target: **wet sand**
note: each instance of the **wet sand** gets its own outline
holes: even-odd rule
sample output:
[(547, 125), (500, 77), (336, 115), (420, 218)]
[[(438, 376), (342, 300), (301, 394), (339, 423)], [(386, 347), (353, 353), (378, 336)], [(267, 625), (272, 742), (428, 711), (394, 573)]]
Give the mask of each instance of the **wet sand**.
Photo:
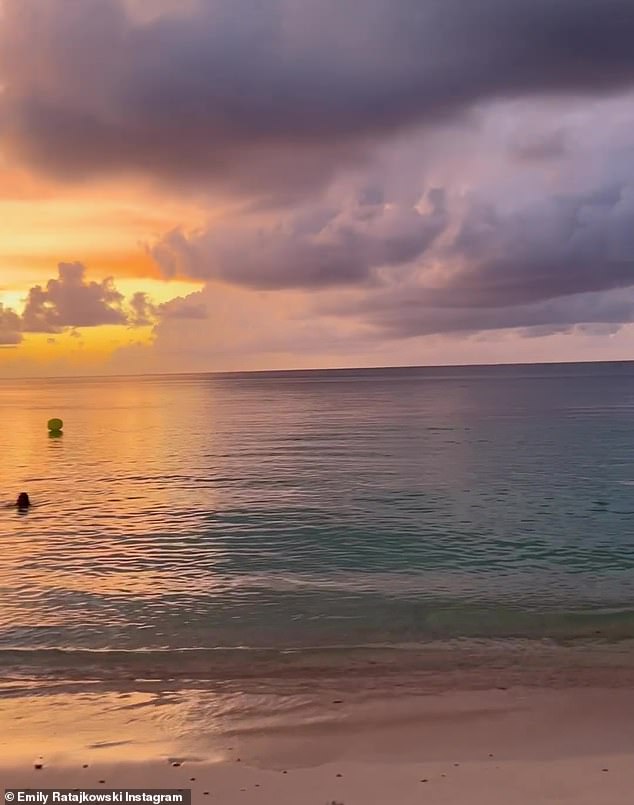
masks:
[[(19, 718), (11, 724), (8, 706), (2, 710), (0, 779), (5, 787), (127, 788), (190, 788), (195, 802), (328, 805), (382, 805), (420, 802), (479, 805), (555, 803), (621, 805), (631, 801), (634, 784), (634, 692), (626, 688), (515, 688), (503, 690), (457, 691), (418, 696), (398, 695), (393, 689), (357, 697), (312, 701), (311, 710), (296, 709), (281, 697), (259, 704), (267, 718), (257, 718), (258, 701), (233, 699), (223, 719), (212, 719), (214, 708), (202, 700), (200, 691), (183, 696), (177, 715), (157, 716), (170, 703), (163, 699), (138, 701), (127, 694), (108, 703), (102, 692), (94, 695), (91, 714), (86, 709), (89, 693), (74, 694), (66, 703), (65, 717), (58, 719), (60, 701), (20, 709), (18, 696), (11, 711)], [(221, 700), (214, 694), (216, 712)]]

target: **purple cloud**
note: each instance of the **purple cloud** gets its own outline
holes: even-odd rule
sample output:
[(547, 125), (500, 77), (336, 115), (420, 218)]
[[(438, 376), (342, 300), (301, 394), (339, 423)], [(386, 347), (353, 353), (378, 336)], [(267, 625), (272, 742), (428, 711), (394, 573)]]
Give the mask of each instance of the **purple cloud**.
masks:
[(132, 327), (141, 327), (151, 325), (155, 323), (158, 312), (157, 307), (145, 292), (135, 292), (131, 298), (129, 304), (129, 312), (127, 318), (128, 325)]
[(160, 319), (185, 320), (202, 320), (208, 318), (208, 310), (206, 304), (201, 301), (194, 301), (195, 294), (185, 298), (178, 297), (160, 305), (159, 312)]
[(198, 279), (221, 279), (231, 283), (259, 289), (314, 288), (363, 283), (371, 280), (373, 271), (381, 267), (397, 267), (419, 258), (445, 229), (448, 219), (443, 191), (436, 189), (427, 194), (428, 211), (421, 212), (412, 204), (383, 204), (380, 198), (364, 194), (349, 208), (334, 210), (322, 208), (299, 212), (269, 227), (240, 225), (236, 228), (216, 227), (188, 235), (178, 230), (169, 233), (151, 249), (151, 254), (167, 277), (183, 275)]
[(0, 82), (0, 135), (23, 159), (49, 173), (79, 178), (116, 172), (141, 173), (177, 183), (213, 183), (241, 192), (285, 197), (323, 186), (337, 166), (357, 162), (371, 143), (409, 127), (441, 122), (483, 101), (541, 94), (609, 93), (634, 84), (634, 5), (628, 0), (366, 0), (362, 8), (332, 0), (199, 0), (190, 13), (159, 15), (150, 20), (133, 19), (119, 0), (4, 0), (0, 38)]
[(153, 326), (163, 316), (179, 317), (200, 316), (202, 312), (197, 307), (181, 300), (174, 300), (174, 304), (156, 305), (144, 292), (136, 292), (127, 302), (124, 296), (117, 288), (111, 277), (99, 282), (86, 280), (86, 267), (77, 263), (59, 263), (57, 278), (49, 280), (45, 287), (38, 285), (32, 287), (29, 291), (21, 317), (9, 310), (4, 310), (0, 332), (57, 333), (67, 330), (75, 337), (81, 336), (77, 328), (93, 327), (103, 325), (126, 325), (132, 327)]
[(49, 280), (45, 288), (38, 284), (30, 289), (22, 316), (22, 327), (25, 332), (57, 333), (67, 328), (90, 327), (106, 324), (126, 324), (127, 316), (122, 306), (125, 298), (115, 287), (111, 278), (101, 282), (85, 281), (86, 268), (80, 263), (60, 263), (58, 267), (58, 278)]
[(0, 302), (0, 346), (14, 346), (22, 342), (21, 324), (20, 317), (11, 309), (6, 307)]
[(461, 260), (462, 268), (452, 273), (446, 286), (430, 292), (430, 299), (438, 306), (461, 304), (470, 307), (499, 307), (525, 304), (581, 293), (603, 291), (634, 286), (634, 185), (627, 184), (587, 194), (549, 197), (518, 212), (506, 214), (489, 205), (473, 204), (448, 251), (450, 258)]

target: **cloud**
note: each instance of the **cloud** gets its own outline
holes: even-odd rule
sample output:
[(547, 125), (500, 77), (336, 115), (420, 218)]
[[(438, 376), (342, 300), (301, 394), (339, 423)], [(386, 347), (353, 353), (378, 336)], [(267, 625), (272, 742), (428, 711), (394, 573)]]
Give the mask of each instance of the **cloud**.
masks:
[[(462, 306), (435, 306), (423, 289), (409, 288), (398, 292), (361, 300), (356, 306), (338, 307), (340, 315), (358, 317), (375, 327), (375, 337), (400, 339), (443, 334), (471, 334), (511, 329), (520, 331), (523, 336), (572, 331), (579, 325), (610, 325), (611, 331), (618, 330), (621, 325), (634, 321), (634, 291), (620, 292), (589, 293), (508, 307)], [(332, 307), (327, 311), (332, 315), (338, 308)]]
[(593, 291), (602, 291), (634, 285), (634, 184), (602, 188), (591, 194), (548, 197), (519, 211), (506, 214), (489, 204), (472, 203), (448, 252), (447, 258), (461, 262), (460, 268), (450, 273), (446, 286), (430, 291), (430, 300), (440, 306), (460, 304), (470, 307), (506, 307)]
[[(81, 329), (109, 325), (126, 326), (130, 328), (157, 327), (162, 321), (197, 320), (207, 318), (207, 309), (204, 301), (191, 297), (183, 298), (179, 297), (158, 305), (145, 292), (136, 292), (128, 299), (118, 290), (112, 277), (99, 281), (88, 281), (84, 264), (76, 262), (58, 264), (58, 277), (50, 279), (44, 287), (37, 285), (30, 288), (21, 315), (0, 303), (0, 346), (16, 345), (22, 342), (24, 333), (37, 333), (58, 334), (64, 332), (81, 341)], [(48, 337), (47, 344), (56, 344), (55, 337)]]
[[(86, 269), (83, 264), (76, 262), (58, 264), (58, 277), (48, 281), (45, 287), (36, 284), (29, 291), (21, 317), (0, 305), (2, 326), (0, 332), (55, 333), (70, 331), (71, 336), (81, 338), (78, 328), (95, 327), (102, 325), (125, 325), (132, 328), (154, 326), (163, 318), (183, 319), (188, 318), (202, 318), (207, 314), (203, 305), (179, 298), (157, 305), (145, 292), (135, 292), (128, 301), (117, 288), (112, 277), (99, 282), (86, 280)], [(48, 342), (53, 343), (55, 339), (49, 338)]]
[(204, 302), (198, 301), (191, 297), (184, 298), (178, 297), (161, 304), (155, 304), (145, 292), (137, 292), (130, 298), (127, 320), (128, 325), (132, 327), (155, 326), (164, 320), (199, 320), (207, 318), (208, 312)]
[(157, 307), (148, 296), (145, 292), (135, 292), (131, 298), (129, 305), (130, 311), (127, 317), (127, 324), (132, 327), (141, 327), (151, 325), (155, 323), (158, 313)]
[(11, 309), (6, 307), (0, 302), (0, 346), (13, 346), (21, 343), (22, 339), (20, 317)]
[(198, 371), (248, 369), (302, 366), (306, 360), (313, 361), (326, 355), (337, 356), (340, 360), (356, 348), (367, 349), (372, 342), (370, 328), (350, 318), (313, 315), (309, 296), (304, 291), (257, 291), (212, 281), (202, 289), (178, 301), (178, 306), (188, 310), (205, 310), (208, 315), (182, 318), (164, 316), (157, 322), (151, 346), (126, 346), (116, 352), (110, 366), (112, 371), (160, 372), (169, 369), (181, 371)]
[(510, 148), (511, 155), (519, 160), (530, 162), (559, 159), (566, 155), (567, 149), (566, 133), (561, 129), (557, 129), (553, 131), (543, 132), (535, 138), (524, 134), (511, 143)]
[(160, 305), (159, 310), (160, 319), (185, 320), (205, 320), (208, 316), (208, 309), (205, 302), (196, 300), (196, 294), (185, 298), (178, 297)]
[(355, 5), (334, 0), (200, 0), (185, 13), (132, 16), (120, 0), (5, 0), (0, 31), (0, 137), (20, 158), (50, 174), (78, 179), (120, 171), (146, 174), (169, 182), (206, 183), (242, 192), (292, 196), (325, 184), (337, 166), (358, 162), (373, 143), (409, 127), (436, 123), (492, 99), (559, 93), (609, 93), (631, 86), (634, 81), (634, 4), (624, 0), (365, 0), (362, 14)]
[[(151, 251), (167, 276), (184, 275), (254, 289), (298, 289), (327, 292), (315, 296), (314, 314), (356, 317), (392, 337), (510, 328), (573, 326), (579, 323), (631, 321), (630, 296), (611, 292), (634, 287), (634, 180), (574, 193), (552, 193), (509, 208), (471, 193), (428, 191), (423, 205), (385, 201), (379, 187), (368, 186), (338, 210), (310, 207), (263, 228), (246, 221), (235, 228), (217, 227), (187, 236), (179, 231), (170, 233)], [(340, 289), (334, 298), (327, 291)]]
[(233, 284), (262, 289), (313, 288), (362, 283), (371, 280), (374, 269), (403, 265), (419, 258), (444, 230), (448, 220), (443, 191), (438, 189), (430, 190), (422, 200), (427, 209), (420, 211), (417, 204), (385, 203), (380, 188), (369, 187), (349, 204), (335, 210), (322, 207), (301, 210), (267, 227), (242, 222), (237, 227), (217, 226), (188, 235), (178, 230), (171, 231), (151, 249), (151, 254), (167, 277), (186, 276), (198, 279), (221, 279)]
[(472, 197), (462, 210), (452, 209), (452, 236), (439, 244), (397, 282), (387, 282), (359, 293), (320, 302), (318, 308), (325, 314), (357, 317), (376, 327), (377, 337), (411, 337), (450, 332), (477, 332), (515, 328), (540, 328), (555, 332), (583, 324), (616, 325), (634, 320), (634, 185), (626, 184), (588, 194), (545, 197), (540, 202), (509, 212)]
[(204, 303), (210, 315), (204, 320), (161, 320), (155, 329), (155, 339), (151, 345), (126, 347), (117, 351), (107, 369), (114, 372), (196, 372), (320, 367), (371, 366), (487, 362), (594, 359), (626, 359), (631, 356), (634, 342), (634, 325), (623, 326), (623, 322), (633, 321), (634, 301), (632, 293), (613, 292), (542, 303), (541, 313), (533, 305), (508, 311), (503, 309), (441, 310), (424, 307), (424, 300), (411, 288), (409, 306), (406, 292), (390, 306), (388, 296), (376, 294), (376, 301), (383, 300), (383, 307), (369, 311), (366, 297), (348, 289), (342, 301), (340, 289), (308, 294), (302, 291), (256, 291), (211, 281), (204, 289), (186, 298), (193, 303)]
[(22, 317), (22, 327), (25, 332), (57, 333), (67, 328), (90, 327), (107, 324), (114, 325), (127, 323), (127, 315), (123, 308), (124, 297), (115, 287), (111, 278), (101, 282), (85, 281), (86, 268), (80, 263), (60, 263), (58, 267), (58, 278), (49, 280), (45, 288), (39, 285), (30, 288)]

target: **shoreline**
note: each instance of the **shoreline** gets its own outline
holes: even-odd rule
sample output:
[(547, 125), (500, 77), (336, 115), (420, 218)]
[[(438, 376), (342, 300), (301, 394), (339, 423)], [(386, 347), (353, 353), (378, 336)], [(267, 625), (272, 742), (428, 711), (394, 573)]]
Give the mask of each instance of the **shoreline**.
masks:
[(19, 698), (98, 692), (104, 695), (192, 691), (289, 697), (311, 691), (316, 701), (331, 695), (370, 696), (415, 695), (516, 688), (559, 689), (577, 688), (634, 689), (634, 640), (609, 641), (601, 640), (559, 643), (549, 640), (462, 640), (396, 646), (320, 647), (297, 650), (279, 649), (208, 649), (117, 651), (46, 649), (0, 649), (0, 701)]

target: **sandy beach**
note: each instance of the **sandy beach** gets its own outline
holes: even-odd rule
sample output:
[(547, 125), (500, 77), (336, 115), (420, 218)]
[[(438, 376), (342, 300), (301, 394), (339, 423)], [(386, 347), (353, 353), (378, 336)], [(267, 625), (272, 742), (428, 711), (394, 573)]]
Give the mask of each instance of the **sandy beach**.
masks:
[(572, 688), (568, 689), (519, 688), (503, 690), (450, 692), (420, 696), (380, 695), (318, 704), (309, 723), (291, 723), (284, 716), (255, 728), (234, 722), (232, 728), (207, 734), (192, 710), (189, 725), (182, 716), (179, 730), (166, 725), (161, 735), (149, 716), (158, 703), (127, 705), (119, 701), (120, 726), (111, 718), (97, 718), (100, 695), (95, 698), (92, 722), (80, 721), (87, 694), (75, 694), (76, 701), (66, 704), (79, 717), (74, 729), (65, 735), (63, 722), (54, 724), (55, 710), (43, 706), (11, 723), (8, 709), (3, 714), (1, 779), (4, 787), (105, 789), (112, 788), (191, 789), (193, 802), (330, 805), (382, 805), (386, 803), (521, 803), (620, 804), (629, 803), (634, 782), (632, 722), (634, 695), (629, 689)]
[(150, 788), (192, 789), (192, 802), (251, 803), (262, 805), (384, 805), (388, 803), (407, 805), (419, 802), (484, 805), (501, 805), (512, 802), (522, 805), (541, 803), (569, 803), (577, 805), (624, 805), (631, 801), (634, 773), (629, 755), (592, 756), (533, 762), (513, 761), (465, 762), (460, 765), (433, 763), (382, 764), (354, 763), (331, 764), (284, 773), (228, 764), (189, 764), (176, 768), (155, 764), (133, 765), (97, 765), (86, 770), (65, 768), (34, 772), (7, 769), (5, 780), (26, 788)]

